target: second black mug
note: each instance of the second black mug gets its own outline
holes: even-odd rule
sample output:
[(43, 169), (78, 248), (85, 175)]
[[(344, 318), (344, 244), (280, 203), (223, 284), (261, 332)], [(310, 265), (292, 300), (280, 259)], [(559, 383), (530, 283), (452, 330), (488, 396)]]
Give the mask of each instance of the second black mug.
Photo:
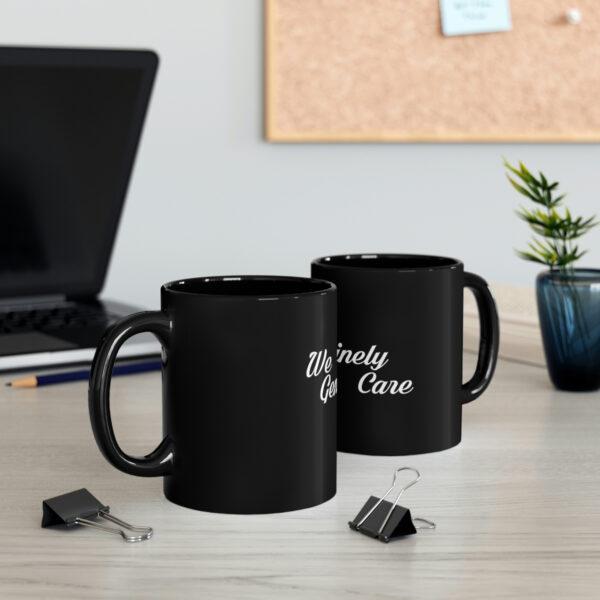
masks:
[[(199, 278), (166, 283), (161, 290), (161, 310), (134, 314), (119, 321), (106, 332), (96, 352), (90, 375), (89, 408), (94, 437), (101, 451), (110, 463), (126, 473), (143, 476), (164, 476), (164, 493), (169, 500), (184, 506), (205, 511), (235, 513), (263, 513), (287, 511), (316, 505), (334, 496), (336, 489), (336, 288), (329, 282), (293, 277), (245, 276)], [(109, 400), (110, 380), (117, 351), (128, 337), (146, 331), (154, 333), (163, 346), (163, 440), (153, 452), (143, 457), (130, 456), (120, 448), (113, 431)]]
[[(385, 455), (408, 455), (443, 450), (458, 444), (461, 439), (462, 405), (480, 396), (491, 381), (497, 360), (499, 337), (498, 315), (494, 301), (486, 282), (480, 276), (464, 272), (461, 261), (443, 257), (391, 254), (364, 254), (323, 257), (312, 262), (312, 276), (333, 282), (338, 289), (338, 346), (337, 351), (339, 386), (338, 411), (338, 449), (348, 452)], [(474, 293), (479, 310), (481, 335), (478, 361), (475, 373), (468, 382), (462, 384), (463, 290), (466, 286)]]

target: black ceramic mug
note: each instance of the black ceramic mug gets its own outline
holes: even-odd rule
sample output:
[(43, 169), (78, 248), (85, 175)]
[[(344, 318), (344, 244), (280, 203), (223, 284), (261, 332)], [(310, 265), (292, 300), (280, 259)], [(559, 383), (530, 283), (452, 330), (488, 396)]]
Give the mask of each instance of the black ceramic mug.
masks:
[[(336, 492), (336, 288), (330, 282), (294, 277), (247, 276), (198, 278), (168, 283), (161, 287), (161, 311), (144, 312), (125, 317), (107, 331), (96, 352), (90, 376), (89, 409), (95, 440), (106, 459), (115, 467), (129, 474), (144, 476), (164, 476), (164, 494), (169, 500), (192, 509), (231, 513), (271, 513), (306, 508), (329, 500)], [(153, 332), (163, 346), (163, 440), (153, 452), (143, 457), (128, 456), (118, 445), (113, 431), (109, 405), (109, 391), (112, 369), (118, 349), (127, 338), (145, 331)]]
[[(497, 359), (499, 335), (497, 309), (486, 282), (480, 276), (463, 272), (463, 263), (454, 259), (430, 256), (389, 254), (329, 256), (312, 262), (312, 276), (332, 281), (338, 287), (338, 347), (337, 351), (339, 386), (338, 415), (338, 450), (368, 454), (395, 455), (415, 454), (443, 450), (458, 444), (461, 439), (462, 405), (477, 398), (491, 382)], [(469, 288), (475, 295), (479, 312), (481, 336), (478, 361), (474, 376), (466, 383), (462, 383), (463, 287)]]

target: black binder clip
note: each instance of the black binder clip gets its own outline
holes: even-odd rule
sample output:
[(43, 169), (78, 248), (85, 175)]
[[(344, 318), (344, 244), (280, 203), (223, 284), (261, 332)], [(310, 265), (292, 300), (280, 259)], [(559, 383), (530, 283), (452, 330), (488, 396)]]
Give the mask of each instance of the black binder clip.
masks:
[[(399, 499), (406, 490), (418, 482), (421, 474), (415, 468), (403, 467), (395, 471), (392, 485), (381, 498), (371, 496), (354, 519), (348, 523), (350, 528), (385, 543), (399, 537), (414, 534), (420, 529), (435, 529), (435, 523), (424, 518), (412, 517), (409, 509), (397, 504)], [(396, 488), (398, 473), (408, 470), (416, 473), (416, 478), (400, 489), (393, 504), (384, 499)], [(424, 523), (424, 525), (417, 524)]]
[[(78, 490), (52, 498), (43, 501), (43, 509), (42, 528), (58, 525), (65, 525), (69, 527), (80, 525), (92, 527), (108, 532), (120, 535), (127, 542), (137, 542), (149, 539), (153, 536), (153, 529), (149, 527), (141, 527), (133, 526), (117, 518), (109, 513), (109, 507), (104, 505), (86, 489), (82, 488)], [(94, 520), (100, 517), (119, 525), (123, 529), (115, 528), (100, 524)], [(125, 529), (135, 533), (134, 535), (126, 534)]]

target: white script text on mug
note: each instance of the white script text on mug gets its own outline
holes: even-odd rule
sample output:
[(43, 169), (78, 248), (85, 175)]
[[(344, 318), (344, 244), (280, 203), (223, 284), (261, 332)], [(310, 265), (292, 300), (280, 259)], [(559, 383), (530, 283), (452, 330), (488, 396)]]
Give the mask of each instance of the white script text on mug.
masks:
[(309, 360), (306, 372), (306, 378), (316, 377), (324, 373), (325, 375), (320, 390), (320, 399), (325, 404), (329, 398), (333, 398), (337, 393), (338, 384), (336, 379), (334, 380), (331, 375), (333, 363), (333, 358), (328, 353), (327, 349), (309, 352)]
[(394, 394), (405, 395), (410, 393), (415, 389), (412, 380), (408, 379), (401, 381), (392, 379), (388, 380), (378, 379), (376, 371), (377, 371), (389, 363), (389, 351), (377, 351), (377, 345), (371, 345), (368, 351), (345, 349), (342, 343), (338, 343), (337, 360), (338, 363), (368, 366), (371, 370), (363, 374), (360, 378), (358, 384), (358, 389), (361, 394), (373, 394), (377, 395)]

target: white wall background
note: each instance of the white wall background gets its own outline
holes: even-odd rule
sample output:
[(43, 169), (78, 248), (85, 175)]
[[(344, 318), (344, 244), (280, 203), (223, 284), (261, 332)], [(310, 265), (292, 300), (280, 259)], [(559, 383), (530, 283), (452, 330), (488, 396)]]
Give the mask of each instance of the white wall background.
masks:
[[(254, 273), (308, 275), (310, 258), (336, 252), (382, 251), (439, 253), (463, 259), (467, 268), (492, 281), (531, 285), (538, 268), (515, 257), (512, 248), (523, 245), (529, 231), (512, 213), (519, 201), (504, 178), (501, 157), (523, 161), (532, 169), (541, 169), (568, 191), (573, 213), (587, 215), (599, 210), (600, 147), (596, 145), (477, 145), (325, 144), (273, 145), (262, 140), (262, 1), (256, 0), (3, 0), (0, 6), (0, 43), (10, 45), (68, 45), (153, 48), (160, 54), (161, 64), (104, 294), (151, 307), (159, 306), (159, 284), (170, 279), (196, 275)], [(600, 227), (584, 241), (592, 250), (582, 264), (600, 266)]]

